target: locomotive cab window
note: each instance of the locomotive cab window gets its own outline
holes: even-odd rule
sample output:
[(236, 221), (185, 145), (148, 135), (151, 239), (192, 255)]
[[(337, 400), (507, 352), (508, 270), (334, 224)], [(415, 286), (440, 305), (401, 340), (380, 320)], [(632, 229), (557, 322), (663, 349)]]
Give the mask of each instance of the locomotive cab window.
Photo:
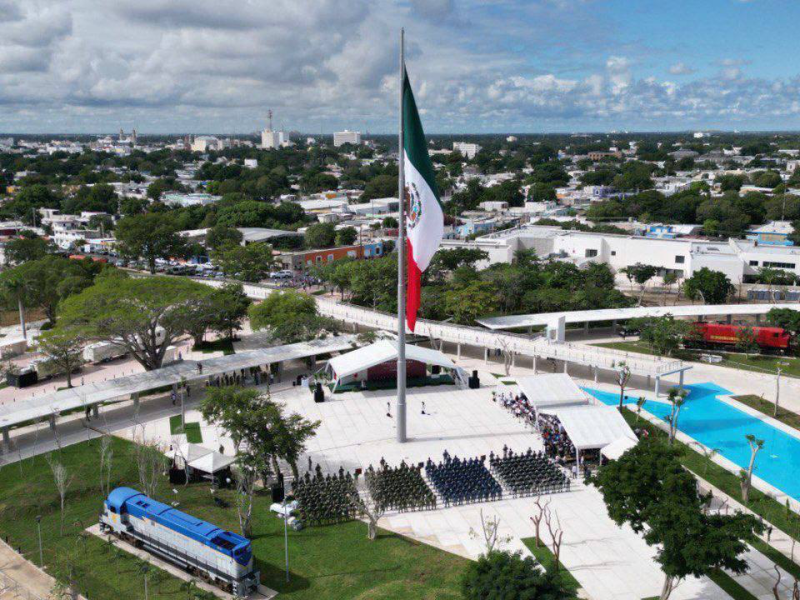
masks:
[(116, 508), (114, 506), (110, 506), (109, 509), (112, 513), (116, 514), (117, 512)]

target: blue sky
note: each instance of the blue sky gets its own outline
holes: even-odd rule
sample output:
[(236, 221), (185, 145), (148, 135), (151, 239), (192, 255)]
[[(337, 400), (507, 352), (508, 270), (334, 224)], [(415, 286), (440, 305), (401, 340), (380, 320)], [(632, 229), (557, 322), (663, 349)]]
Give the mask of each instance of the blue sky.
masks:
[(728, 129), (800, 129), (800, 40), (794, 31), (800, 20), (800, 2), (783, 0), (224, 0), (0, 0), (0, 132), (103, 132), (136, 126), (141, 132), (244, 133), (264, 127), (267, 109), (273, 109), (278, 126), (313, 133), (347, 128), (373, 132), (392, 132), (396, 121), (397, 32), (401, 24), (407, 28), (409, 68), (427, 132), (512, 132)]

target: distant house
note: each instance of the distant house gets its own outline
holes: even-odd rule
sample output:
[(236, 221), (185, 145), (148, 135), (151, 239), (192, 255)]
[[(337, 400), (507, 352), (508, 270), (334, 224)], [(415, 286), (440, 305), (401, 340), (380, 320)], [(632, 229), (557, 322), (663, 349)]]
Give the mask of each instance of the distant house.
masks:
[(755, 241), (758, 245), (773, 246), (793, 246), (794, 244), (789, 237), (794, 231), (792, 223), (788, 221), (772, 221), (762, 225), (751, 228), (746, 235), (747, 239)]
[(315, 266), (349, 258), (356, 259), (368, 259), (383, 256), (384, 252), (384, 242), (380, 240), (363, 243), (365, 244), (322, 249), (304, 250), (289, 252), (281, 252), (278, 258), (286, 268), (297, 271), (310, 269)]

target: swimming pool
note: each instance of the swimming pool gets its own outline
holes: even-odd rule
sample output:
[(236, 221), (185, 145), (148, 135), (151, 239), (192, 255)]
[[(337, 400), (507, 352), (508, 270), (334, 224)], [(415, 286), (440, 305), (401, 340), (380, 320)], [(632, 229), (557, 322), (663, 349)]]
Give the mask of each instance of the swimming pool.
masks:
[[(800, 501), (800, 440), (761, 420), (733, 407), (719, 399), (719, 395), (730, 395), (729, 391), (713, 383), (684, 386), (689, 393), (680, 413), (678, 424), (679, 430), (709, 448), (717, 449), (719, 454), (746, 470), (750, 459), (750, 449), (745, 436), (751, 434), (765, 442), (757, 457), (754, 473), (763, 480), (792, 497)], [(649, 399), (642, 409), (662, 419), (670, 414), (670, 404)], [(605, 404), (617, 406), (619, 402), (619, 393), (583, 388), (589, 393)], [(635, 404), (637, 397), (631, 394), (625, 404)]]

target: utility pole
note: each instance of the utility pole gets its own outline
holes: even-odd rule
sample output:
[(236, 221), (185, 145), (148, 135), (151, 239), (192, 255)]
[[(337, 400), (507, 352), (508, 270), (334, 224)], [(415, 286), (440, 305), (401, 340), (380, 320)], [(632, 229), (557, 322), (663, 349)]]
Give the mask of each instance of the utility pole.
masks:
[(777, 370), (776, 381), (775, 404), (774, 415), (772, 416), (777, 417), (778, 415), (780, 394), (780, 379), (782, 371), (780, 367)]
[(43, 552), (41, 530), (41, 522), (42, 516), (37, 514), (36, 518), (38, 538), (39, 554), (39, 560), (40, 558), (39, 564), (41, 568), (44, 568), (43, 559)]

